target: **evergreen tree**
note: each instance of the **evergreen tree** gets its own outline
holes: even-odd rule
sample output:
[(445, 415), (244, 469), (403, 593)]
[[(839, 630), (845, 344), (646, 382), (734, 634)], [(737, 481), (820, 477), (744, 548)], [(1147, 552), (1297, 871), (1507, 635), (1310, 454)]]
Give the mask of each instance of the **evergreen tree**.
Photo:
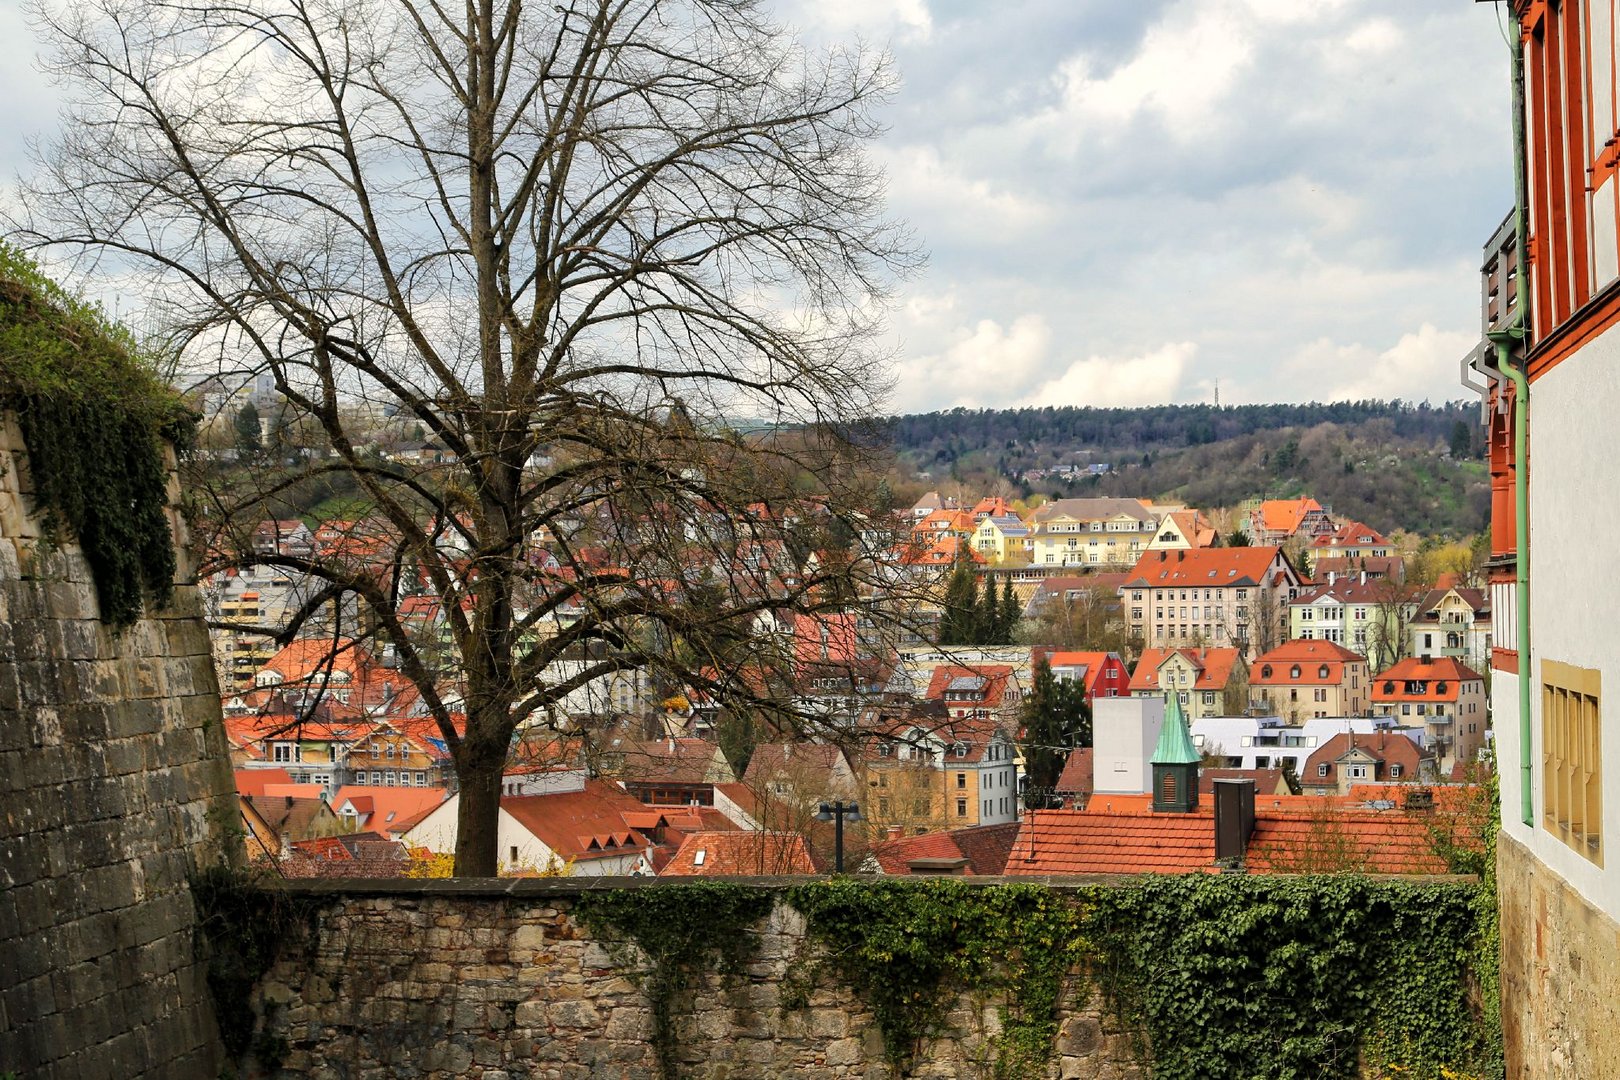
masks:
[(1021, 616), (1021, 606), (1009, 577), (1004, 583), (999, 612), (997, 644), (1012, 644)]
[(1033, 810), (1053, 805), (1051, 796), (1071, 749), (1092, 744), (1092, 718), (1083, 683), (1056, 679), (1047, 660), (1043, 655), (1036, 665), (1032, 690), (1023, 707), (1023, 736), (1020, 741), (1028, 783), (1026, 806)]
[(1234, 528), (1225, 539), (1227, 547), (1246, 547), (1251, 546), (1251, 538), (1240, 528)]
[(967, 645), (972, 643), (974, 612), (977, 594), (976, 576), (971, 558), (967, 556), (964, 549), (958, 556), (946, 585), (944, 604), (937, 641), (941, 645)]
[(260, 414), (253, 402), (249, 401), (237, 413), (234, 422), (236, 447), (240, 458), (245, 460), (257, 457), (262, 448)]

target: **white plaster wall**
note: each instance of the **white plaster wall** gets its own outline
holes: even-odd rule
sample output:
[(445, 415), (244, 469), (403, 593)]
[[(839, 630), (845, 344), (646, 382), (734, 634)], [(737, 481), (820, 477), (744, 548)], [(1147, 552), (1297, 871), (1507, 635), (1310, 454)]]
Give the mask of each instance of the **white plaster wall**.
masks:
[(1520, 656), (1522, 676), (1532, 679), (1531, 761), (1535, 769), (1534, 802), (1539, 821), (1541, 742), (1540, 664), (1547, 659), (1599, 671), (1602, 687), (1603, 853), (1607, 868), (1596, 865), (1538, 826), (1527, 829), (1519, 820), (1517, 698), (1504, 700), (1505, 691), (1517, 692), (1515, 680), (1499, 675), (1492, 690), (1498, 705), (1508, 704), (1497, 712), (1505, 827), (1605, 913), (1620, 917), (1620, 619), (1620, 578), (1592, 559), (1579, 538), (1620, 536), (1620, 489), (1612, 431), (1620, 411), (1620, 327), (1614, 327), (1532, 384), (1529, 415), (1530, 507), (1531, 656)]
[(1150, 791), (1151, 760), (1164, 721), (1165, 702), (1162, 696), (1139, 697), (1097, 698), (1094, 702), (1094, 791), (1099, 794), (1140, 794)]

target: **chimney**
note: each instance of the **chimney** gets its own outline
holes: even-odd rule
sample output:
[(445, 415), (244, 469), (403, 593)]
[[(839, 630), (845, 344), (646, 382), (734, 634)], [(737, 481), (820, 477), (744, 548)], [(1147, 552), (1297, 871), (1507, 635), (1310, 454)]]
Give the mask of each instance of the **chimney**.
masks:
[(1239, 872), (1244, 865), (1248, 845), (1255, 827), (1255, 781), (1247, 779), (1215, 779), (1213, 783), (1215, 846), (1216, 864), (1229, 872)]
[(900, 839), (903, 835), (904, 831), (902, 827), (897, 825), (891, 825), (887, 827), (887, 839), (892, 840)]
[(1327, 584), (1331, 587), (1336, 583), (1337, 571), (1329, 571)]
[(1367, 575), (1364, 569), (1359, 572), (1360, 584), (1365, 585), (1367, 581)]

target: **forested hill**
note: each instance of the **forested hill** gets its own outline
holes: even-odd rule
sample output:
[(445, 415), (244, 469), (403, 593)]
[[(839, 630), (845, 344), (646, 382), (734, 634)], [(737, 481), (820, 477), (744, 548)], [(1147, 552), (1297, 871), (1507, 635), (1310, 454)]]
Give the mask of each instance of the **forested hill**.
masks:
[(1448, 441), (1459, 419), (1473, 426), (1478, 416), (1476, 403), (1456, 402), (1439, 405), (1370, 401), (1328, 403), (1241, 405), (1236, 406), (1174, 405), (1134, 408), (1053, 407), (1010, 409), (962, 409), (894, 417), (887, 420), (896, 450), (930, 454), (949, 446), (958, 454), (1014, 443), (1033, 449), (1071, 450), (1100, 447), (1112, 453), (1139, 452), (1200, 445), (1287, 427), (1309, 428), (1325, 422), (1353, 426), (1383, 418), (1392, 422), (1397, 438)]
[(958, 487), (965, 493), (1007, 490), (1052, 496), (1117, 495), (1180, 501), (1205, 509), (1233, 507), (1248, 498), (1311, 495), (1332, 506), (1337, 514), (1362, 520), (1379, 529), (1461, 537), (1483, 528), (1489, 502), (1477, 403), (1456, 402), (1438, 406), (1367, 401), (1329, 404), (1230, 406), (1168, 406), (1134, 409), (1051, 408), (1008, 410), (963, 410), (893, 418), (888, 422), (901, 467), (896, 494), (923, 487)]

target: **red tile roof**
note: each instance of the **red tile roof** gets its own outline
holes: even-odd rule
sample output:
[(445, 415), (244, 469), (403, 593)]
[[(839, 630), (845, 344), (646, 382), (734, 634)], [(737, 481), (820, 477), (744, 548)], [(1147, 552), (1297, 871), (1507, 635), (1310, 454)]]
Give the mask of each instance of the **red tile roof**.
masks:
[[(992, 708), (999, 705), (1013, 669), (1010, 665), (939, 665), (935, 667), (924, 695), (927, 700), (944, 700), (947, 690), (952, 682), (958, 679), (983, 680), (972, 702), (963, 701), (962, 704), (976, 704)], [(957, 702), (947, 702), (953, 705)]]
[(1420, 747), (1416, 741), (1404, 734), (1382, 731), (1372, 734), (1342, 733), (1335, 735), (1312, 752), (1299, 773), (1301, 782), (1308, 787), (1337, 785), (1337, 761), (1353, 749), (1365, 752), (1377, 765), (1375, 780), (1397, 779), (1389, 775), (1389, 766), (1401, 766), (1403, 780), (1418, 780), (1424, 761), (1433, 761), (1433, 754)]
[(1150, 551), (1144, 554), (1128, 577), (1123, 587), (1131, 588), (1192, 587), (1208, 588), (1237, 586), (1252, 587), (1261, 583), (1280, 550), (1277, 546), (1253, 546), (1238, 548), (1211, 548)]
[(796, 833), (747, 831), (697, 832), (686, 837), (668, 864), (660, 870), (660, 876), (726, 876), (794, 874), (813, 874), (819, 872), (804, 838)]
[(1105, 814), (1058, 810), (1028, 811), (1008, 859), (1006, 875), (1183, 873), (1214, 870), (1214, 832), (1211, 814), (1159, 814), (1137, 811)]
[(1364, 547), (1371, 546), (1390, 546), (1388, 540), (1369, 526), (1357, 521), (1350, 521), (1338, 527), (1334, 532), (1315, 537), (1311, 546), (1321, 548)]
[(1092, 747), (1071, 749), (1056, 784), (1055, 791), (1061, 794), (1072, 794), (1089, 796), (1093, 789), (1094, 763), (1094, 752)]
[[(1434, 657), (1425, 662), (1420, 658), (1412, 657), (1399, 661), (1373, 678), (1371, 699), (1376, 702), (1455, 702), (1460, 698), (1462, 682), (1482, 682), (1484, 676), (1452, 657)], [(1408, 683), (1423, 683), (1422, 691), (1408, 690)], [(1442, 685), (1446, 688), (1443, 693), (1439, 689)]]
[(1428, 816), (1399, 810), (1385, 811), (1332, 810), (1316, 813), (1257, 813), (1255, 830), (1249, 845), (1247, 861), (1250, 872), (1316, 873), (1349, 870), (1362, 873), (1407, 874), (1447, 874), (1447, 862), (1435, 852)]
[[(1336, 872), (1435, 874), (1447, 872), (1445, 861), (1435, 854), (1427, 816), (1400, 811), (1374, 811), (1345, 807), (1339, 800), (1316, 797), (1268, 797), (1257, 801), (1255, 831), (1248, 846), (1247, 867), (1250, 872)], [(1100, 813), (1053, 810), (1028, 812), (1007, 862), (1008, 876), (1115, 873), (1119, 874), (1214, 872), (1213, 812), (1203, 807), (1193, 814), (1163, 814), (1137, 810)]]
[(963, 872), (969, 875), (996, 876), (1004, 873), (1008, 857), (1019, 831), (1018, 822), (1005, 823), (899, 837), (874, 844), (869, 852), (885, 874), (902, 875), (914, 873), (912, 863), (921, 860), (967, 860)]

